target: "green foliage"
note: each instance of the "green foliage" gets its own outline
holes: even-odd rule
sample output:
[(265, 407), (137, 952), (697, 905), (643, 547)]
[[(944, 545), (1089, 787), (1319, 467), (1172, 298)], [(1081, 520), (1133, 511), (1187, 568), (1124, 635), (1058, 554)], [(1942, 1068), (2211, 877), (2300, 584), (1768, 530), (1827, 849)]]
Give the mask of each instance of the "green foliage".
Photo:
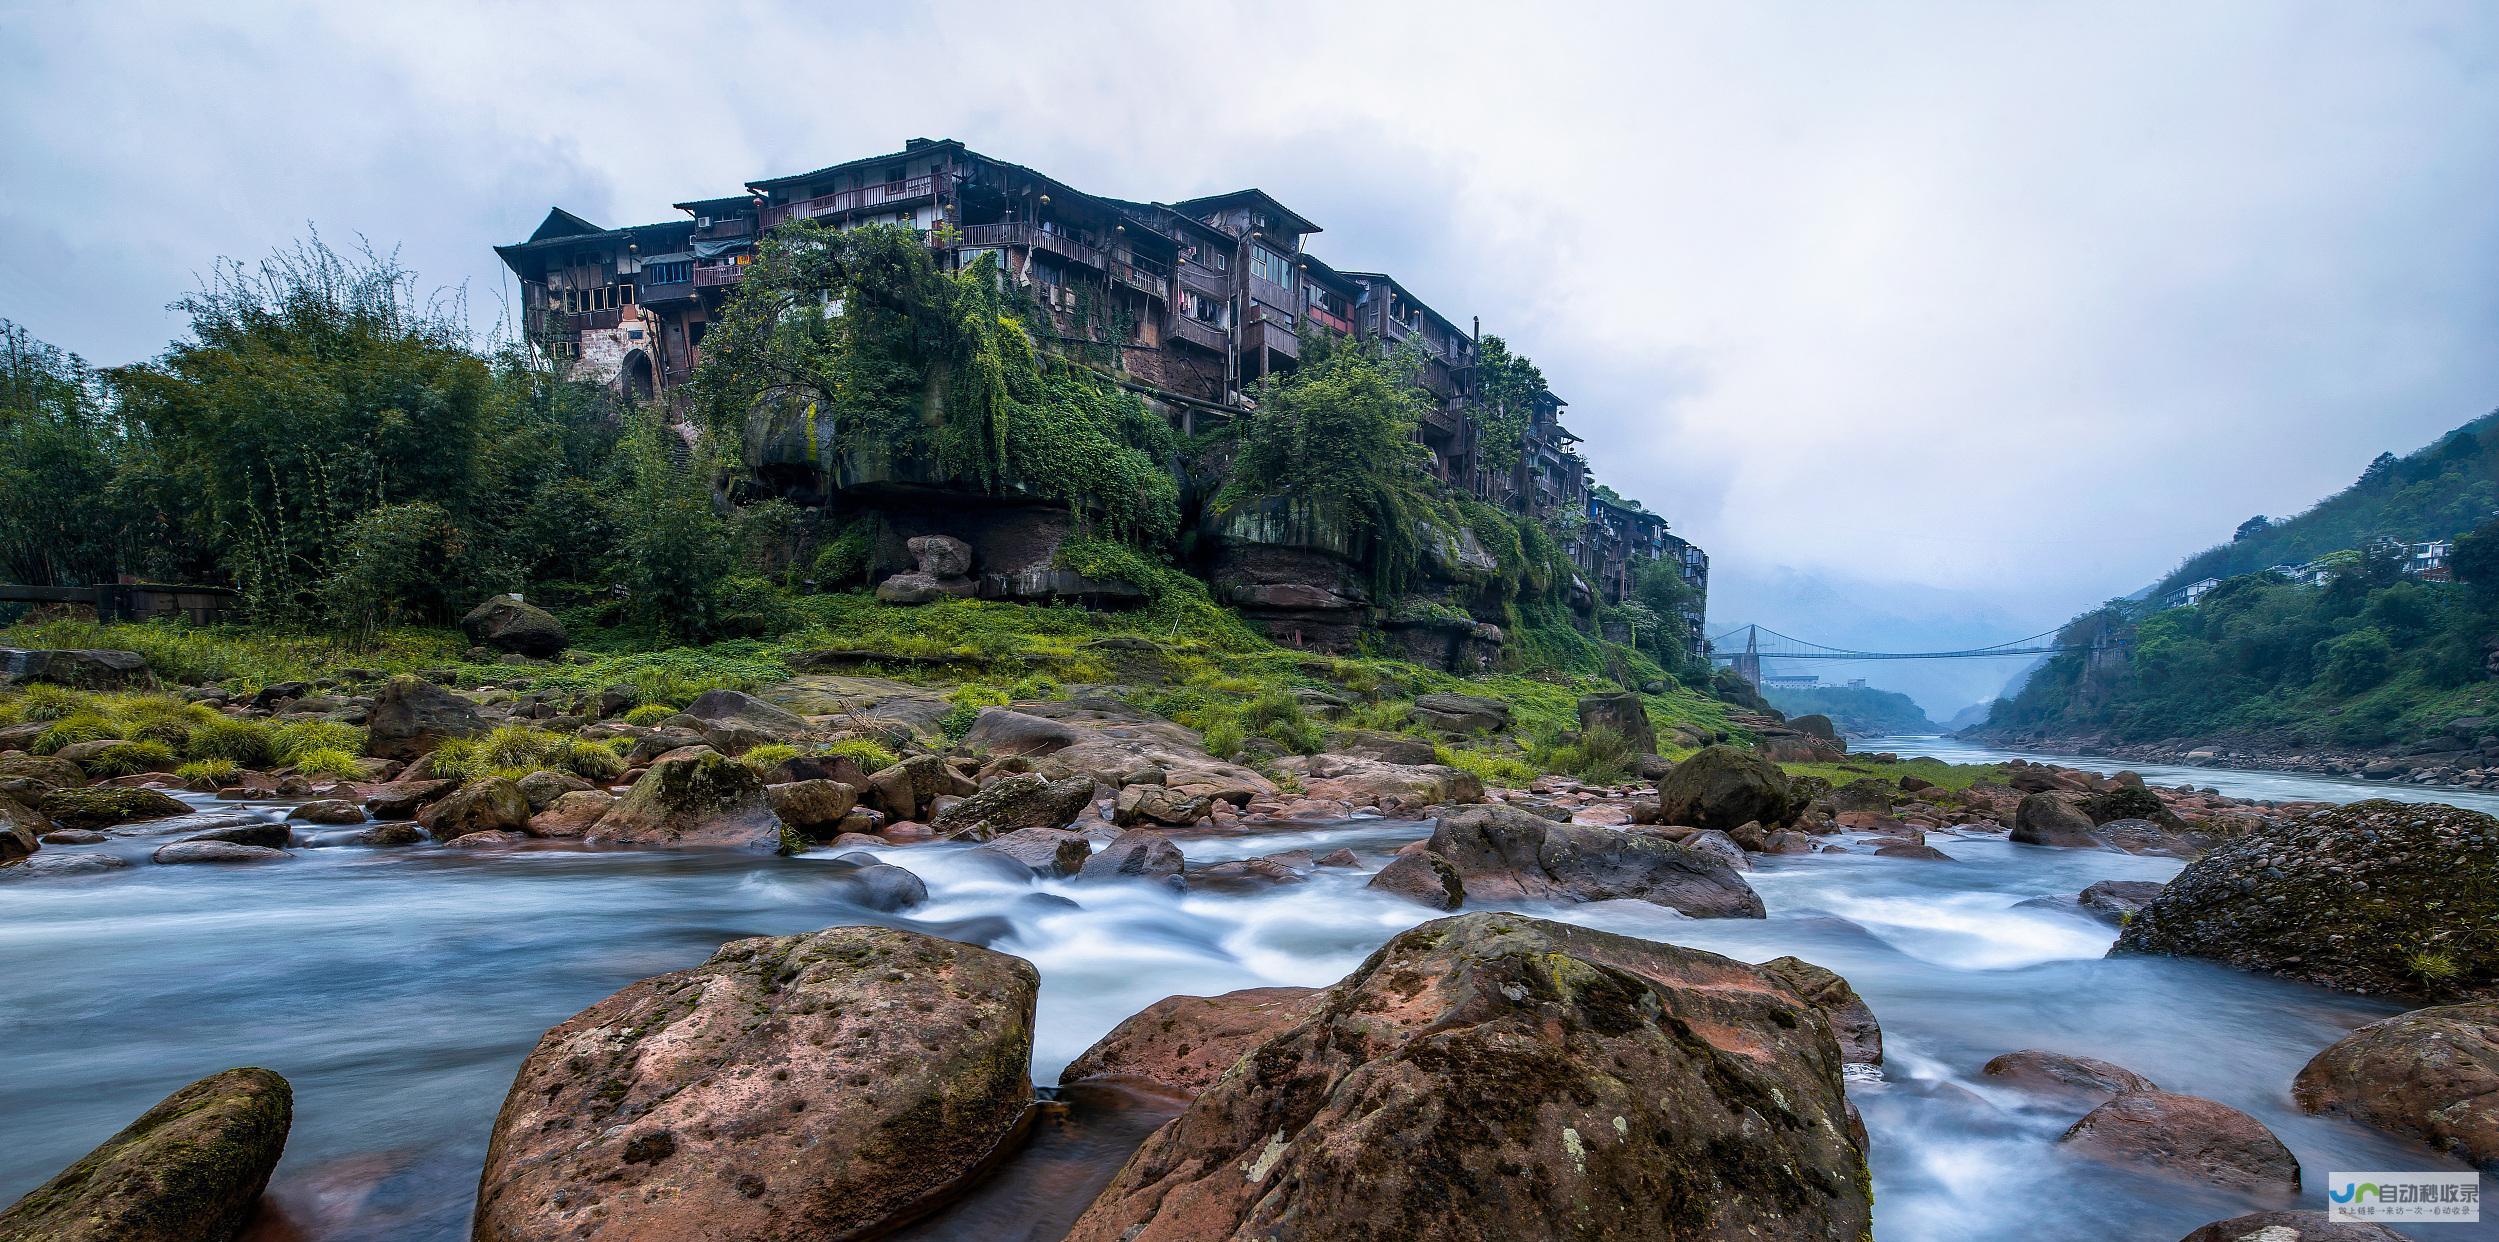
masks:
[(1497, 473), (1508, 473), (1520, 463), (1523, 441), (1538, 403), (1548, 387), (1544, 376), (1531, 360), (1511, 352), (1502, 337), (1486, 336), (1481, 339), (1476, 394), (1471, 408), (1481, 427), (1479, 452), (1482, 462)]
[(1546, 764), (1552, 769), (1569, 773), (1592, 784), (1611, 785), (1622, 783), (1630, 778), (1633, 764), (1640, 756), (1630, 740), (1618, 731), (1608, 728), (1587, 730), (1577, 741), (1553, 748), (1545, 757)]
[(849, 759), (865, 773), (872, 774), (899, 761), (898, 757), (891, 749), (871, 739), (852, 738), (835, 741), (825, 746), (820, 753), (829, 758)]
[(242, 768), (234, 760), (222, 758), (193, 760), (183, 763), (174, 770), (174, 775), (187, 784), (196, 786), (221, 787), (232, 782)]
[(123, 735), (123, 726), (100, 712), (83, 710), (56, 720), (35, 736), (28, 749), (37, 754), (50, 754), (72, 744), (118, 738)]
[(577, 747), (573, 739), (525, 725), (504, 724), (477, 738), (446, 738), (431, 754), (426, 764), (432, 777), (465, 781), (491, 775), (515, 780), (540, 770), (570, 770), (567, 761), (573, 757)]
[(2344, 694), (2353, 694), (2373, 687), (2384, 681), (2394, 662), (2394, 649), (2384, 632), (2374, 628), (2362, 628), (2334, 639), (2324, 645), (2325, 658), (2320, 678), (2325, 685)]
[(14, 716), (17, 721), (56, 721), (72, 714), (84, 705), (85, 697), (78, 692), (64, 687), (39, 683), (27, 687), (15, 697)]
[(359, 780), (363, 773), (362, 763), (355, 755), (345, 750), (333, 748), (316, 748), (297, 755), (292, 761), (296, 774), (307, 777), (327, 777), (338, 780)]
[(635, 615), (680, 641), (710, 638), (722, 633), (720, 588), (736, 566), (731, 527), (716, 509), (709, 481), (717, 463), (709, 439), (699, 439), (690, 447), (653, 412), (637, 413), (626, 441), (632, 519), (625, 530), (624, 547)]
[(360, 755), (365, 745), (365, 732), (360, 728), (332, 721), (299, 721), (278, 726), (271, 736), (271, 746), (278, 763), (291, 763), (303, 752), (318, 749), (336, 749)]
[(102, 379), (80, 359), (30, 338), (22, 326), (0, 319), (0, 580), (41, 585), (81, 585), (109, 581), (148, 537), (147, 507), (114, 483), (134, 451)]
[(274, 732), (269, 726), (253, 720), (220, 717), (216, 720), (204, 722), (192, 729), (185, 747), (185, 756), (195, 760), (227, 760), (248, 768), (262, 768), (272, 765), (276, 755)]
[(1007, 695), (1011, 701), (1031, 702), (1053, 700), (1063, 697), (1065, 691), (1058, 681), (1046, 675), (1035, 674), (1020, 679), (1008, 688)]
[(1539, 769), (1520, 757), (1496, 754), (1478, 749), (1440, 745), (1435, 747), (1435, 762), (1473, 774), (1488, 787), (1507, 788), (1523, 788), (1542, 774)]
[(798, 747), (782, 743), (766, 743), (751, 748), (739, 757), (739, 762), (760, 774), (766, 773), (791, 759), (799, 757), (802, 753)]
[(641, 727), (653, 726), (678, 714), (680, 709), (663, 704), (645, 703), (631, 708), (622, 717), (625, 724)]
[(1360, 345), (1315, 343), (1298, 370), (1260, 382), (1256, 409), (1236, 423), (1237, 451), (1232, 472), (1214, 505), (1221, 512), (1256, 504), (1277, 504), (1286, 522), (1340, 528), (1368, 550), (1375, 581), (1383, 593), (1396, 593), (1413, 576), (1424, 554), (1423, 537), (1435, 496), (1414, 431), (1427, 406), (1427, 396), (1408, 382), (1411, 360), (1387, 359)]
[(466, 537), (443, 508), (429, 501), (373, 508), (347, 523), (330, 576), (321, 585), (322, 602), (328, 616), (355, 633), (360, 641), (370, 643), (381, 628), (444, 615), (453, 608), (448, 591), (467, 578), (452, 568), (467, 558)]
[(1203, 730), (1202, 747), (1209, 756), (1229, 761), (1239, 758), (1246, 746), (1248, 735), (1242, 723), (1236, 718), (1227, 717), (1215, 721)]
[(126, 741), (110, 746), (80, 765), (90, 778), (106, 779), (144, 772), (162, 772), (172, 770), (176, 765), (177, 756), (173, 748), (160, 741)]
[(1276, 743), (1294, 753), (1307, 754), (1317, 752), (1326, 742), (1326, 732), (1320, 724), (1306, 715), (1299, 699), (1291, 693), (1277, 689), (1269, 689), (1257, 695), (1241, 710), (1241, 723), (1246, 730)]

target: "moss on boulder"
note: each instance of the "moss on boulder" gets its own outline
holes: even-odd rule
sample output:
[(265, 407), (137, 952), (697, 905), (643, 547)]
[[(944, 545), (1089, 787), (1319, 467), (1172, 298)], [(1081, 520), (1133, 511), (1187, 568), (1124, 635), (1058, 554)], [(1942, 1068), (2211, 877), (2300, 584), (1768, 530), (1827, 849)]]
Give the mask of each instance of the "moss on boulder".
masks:
[(234, 1068), (200, 1080), (175, 1092), (77, 1162), (0, 1214), (0, 1238), (72, 1242), (225, 1242), (241, 1234), (283, 1150), (292, 1119), (292, 1091), (286, 1079), (268, 1069)]

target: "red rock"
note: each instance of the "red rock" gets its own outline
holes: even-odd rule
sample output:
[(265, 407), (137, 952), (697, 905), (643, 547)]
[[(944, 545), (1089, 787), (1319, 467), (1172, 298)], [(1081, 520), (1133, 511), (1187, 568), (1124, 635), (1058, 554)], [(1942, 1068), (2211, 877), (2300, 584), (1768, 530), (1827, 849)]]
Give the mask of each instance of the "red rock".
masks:
[(2296, 1158), (2266, 1126), (2244, 1112), (2204, 1098), (2157, 1091), (2123, 1093), (2094, 1108), (2060, 1138), (2062, 1146), (2112, 1162), (2137, 1166), (2190, 1181), (2238, 1191), (2285, 1194), (2298, 1191), (2302, 1181)]
[(1113, 1079), (1150, 1086), (1189, 1099), (1210, 1087), (1246, 1053), (1274, 1035), (1308, 1020), (1325, 1000), (1326, 988), (1268, 987), (1241, 990), (1210, 997), (1173, 995), (1126, 1019), (1069, 1064), (1058, 1079), (1063, 1088), (1086, 1080)]

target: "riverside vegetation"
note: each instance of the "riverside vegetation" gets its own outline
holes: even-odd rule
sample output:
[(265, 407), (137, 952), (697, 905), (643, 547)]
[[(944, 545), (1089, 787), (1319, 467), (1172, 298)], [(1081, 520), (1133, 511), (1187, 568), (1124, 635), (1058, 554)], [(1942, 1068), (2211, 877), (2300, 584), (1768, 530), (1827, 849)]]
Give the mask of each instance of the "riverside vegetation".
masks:
[[(2491, 997), (2499, 823), (2470, 813), (2258, 804), (2065, 769), (1852, 754), (1825, 718), (1788, 719), (1702, 668), (1665, 620), (1686, 604), (1669, 575), (1609, 609), (1573, 590), (1554, 530), (1439, 488), (1403, 448), (1414, 404), (1398, 358), (1320, 348), (1240, 423), (1189, 442), (1083, 364), (1086, 349), (1037, 350), (1016, 297), (981, 268), (946, 274), (892, 230), (776, 236), (707, 353), (689, 423), (561, 381), (517, 351), (474, 355), (449, 309), (416, 303), (404, 272), (310, 246), (254, 272), (225, 268), (187, 308), (194, 332), (155, 362), (100, 375), (11, 334), (4, 552), (18, 577), (87, 582), (123, 570), (235, 582), (248, 623), (201, 627), (32, 616), (0, 631), (0, 886), (114, 885), (140, 864), (212, 883), (329, 851), (448, 851), (486, 867), (531, 851), (732, 851), (829, 876), (862, 925), (731, 941), (701, 963), (636, 982), (550, 1029), (520, 1066), (485, 1153), (470, 1231), (476, 1239), (874, 1236), (907, 1227), (1018, 1168), (1034, 1128), (1067, 1106), (1032, 1086), (1040, 972), (981, 943), (980, 919), (903, 926), (932, 896), (915, 857), (971, 868), (1029, 902), (1161, 894), (1244, 901), (1336, 876), (1413, 921), (1331, 985), (1158, 1001), (1071, 1062), (1061, 1087), (1145, 1090), (1171, 1119), (1071, 1180), (1068, 1238), (1416, 1237), (1871, 1238), (1870, 1138), (1847, 1084), (1882, 1064), (1879, 1016), (1843, 977), (1790, 955), (1757, 964), (1539, 917), (1625, 906), (1696, 920), (1765, 920), (1750, 874), (1791, 864), (1955, 868), (1954, 847), (2185, 862), (2179, 882), (2107, 881), (2046, 903), (2105, 930), (2117, 953), (2185, 956), (2432, 1008), (2363, 1033), (2301, 1080), (2313, 1108), (2485, 1162), (2490, 1075), (2422, 1079), (2403, 1050), (2468, 1024)], [(295, 1100), (284, 1077), (248, 1067), (193, 1082), (0, 1214), (0, 1237), (235, 1238), (279, 1162)], [(2099, 1062), (2012, 1048), (1985, 1072), (2072, 1106), (2071, 1151), (2261, 1208), (2298, 1182), (2298, 1163), (2258, 1119)], [(1368, 601), (1331, 651), (1280, 644), (1222, 601), (1228, 574), (1297, 567)], [(971, 598), (963, 542), (927, 529), (929, 495), (1055, 533), (1036, 598)], [(1392, 843), (1205, 860), (1200, 844), (1356, 822), (1412, 825)]]

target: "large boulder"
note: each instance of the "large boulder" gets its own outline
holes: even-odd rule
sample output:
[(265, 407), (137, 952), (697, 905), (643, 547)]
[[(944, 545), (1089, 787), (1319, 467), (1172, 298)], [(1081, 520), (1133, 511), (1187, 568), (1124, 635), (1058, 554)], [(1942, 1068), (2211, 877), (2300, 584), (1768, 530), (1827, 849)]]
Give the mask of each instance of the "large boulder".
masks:
[(765, 792), (768, 803), (784, 824), (811, 838), (824, 838), (839, 832), (840, 826), (858, 805), (858, 788), (845, 782), (818, 778), (767, 785)]
[(578, 839), (586, 837), (618, 800), (604, 790), (582, 790), (564, 793), (546, 808), (530, 816), (526, 829), (530, 836), (561, 839)]
[(1317, 1014), (1327, 997), (1327, 989), (1306, 987), (1261, 987), (1208, 996), (1176, 995), (1159, 1001), (1125, 1020), (1068, 1064), (1058, 1080), (1061, 1087), (1092, 1079), (1115, 1079), (1192, 1099), (1217, 1083), (1242, 1057), (1274, 1035), (1304, 1023)]
[(732, 941), (700, 966), (635, 983), (550, 1030), (523, 1064), (493, 1128), (473, 1224), (477, 1242), (709, 1238), (773, 1242), (874, 1236), (922, 1211), (979, 1170), (1017, 1136), (1033, 1097), (1028, 1073), (1038, 976), (1029, 963), (984, 949), (885, 927), (840, 927), (805, 935)]
[(45, 683), (90, 689), (105, 689), (146, 680), (148, 663), (140, 653), (118, 650), (29, 649), (0, 647), (0, 685)]
[(770, 805), (761, 778), (749, 768), (706, 747), (659, 758), (599, 820), (584, 838), (590, 843), (648, 846), (729, 848), (764, 851), (788, 850), (784, 826)]
[(286, 860), (289, 856), (283, 849), (221, 840), (195, 840), (177, 842), (160, 847), (151, 856), (153, 862), (162, 865), (208, 865), (253, 864)]
[(1130, 879), (1156, 881), (1173, 888), (1185, 888), (1185, 858), (1162, 832), (1143, 828), (1132, 828), (1120, 832), (1113, 840), (1091, 855), (1079, 870), (1079, 877), (1085, 881)]
[(2089, 816), (2069, 800), (2051, 792), (2034, 792), (2023, 797), (2017, 808), (2009, 839), (2017, 843), (2066, 848), (2096, 848), (2102, 844), (2094, 831), (2097, 826)]
[[(1424, 850), (1446, 861), (1462, 885), (1464, 899), (1487, 903), (1538, 901), (1569, 903), (1630, 898), (1667, 906), (1694, 917), (1764, 917), (1762, 900), (1724, 859), (1650, 834), (1558, 823), (1503, 804), (1466, 808), (1440, 820)], [(1374, 885), (1404, 896), (1410, 886), (1430, 896), (1421, 876), (1384, 882), (1385, 869)]]
[(2192, 1182), (2243, 1192), (2274, 1195), (2296, 1192), (2302, 1183), (2297, 1159), (2265, 1125), (2240, 1110), (2204, 1098), (2158, 1091), (2135, 1091), (2121, 1094), (2094, 1108), (2064, 1133), (2059, 1144), (2084, 1154)]
[(87, 777), (79, 766), (56, 755), (38, 755), (22, 752), (0, 753), (0, 791), (30, 802), (37, 801), (52, 789), (74, 787), (86, 783)]
[(2102, 1100), (2122, 1093), (2157, 1091), (2154, 1082), (2124, 1067), (2100, 1059), (2036, 1049), (2025, 1049), (1996, 1056), (1985, 1064), (1981, 1074), (2001, 1084), (2040, 1094)]
[(482, 735), (489, 727), (469, 700), (439, 686), (410, 676), (392, 678), (380, 691), (368, 713), (366, 751), (377, 757), (411, 761), (435, 749), (444, 739)]
[(718, 689), (703, 693), (685, 707), (683, 714), (700, 722), (707, 742), (727, 754), (739, 754), (758, 745), (785, 741), (805, 735), (809, 727), (805, 719), (791, 711), (741, 691)]
[(1394, 858), (1372, 877), (1367, 887), (1385, 894), (1442, 911), (1456, 911), (1466, 900), (1464, 880), (1453, 863), (1441, 855), (1426, 849)]
[(472, 779), (452, 793), (422, 808), (416, 820), (437, 839), (446, 841), (475, 832), (500, 831), (525, 832), (531, 817), (529, 801), (516, 782), (504, 777), (489, 776)]
[(1169, 827), (1190, 827), (1210, 817), (1218, 800), (1207, 794), (1187, 794), (1161, 784), (1130, 784), (1119, 790), (1113, 804), (1113, 823), (1123, 827), (1146, 825)]
[(1386, 811), (1412, 811), (1436, 804), (1479, 802), (1484, 795), (1481, 779), (1460, 769), (1434, 763), (1406, 766), (1343, 754), (1320, 754), (1308, 756), (1289, 756), (1275, 762), (1276, 770), (1299, 778), (1307, 797), (1342, 801), (1355, 806), (1374, 806)]
[(2308, 1112), (2348, 1115), (2378, 1128), (2410, 1137), (2499, 1174), (2499, 1003), (2482, 1002), (2421, 1009), (2365, 1026), (2318, 1053), (2301, 1071), (2292, 1087), (2295, 1100)]
[(972, 853), (978, 855), (1004, 857), (1043, 876), (1064, 877), (1079, 874), (1094, 850), (1090, 840), (1080, 833), (1053, 827), (1034, 827), (1017, 830), (998, 836), (977, 847)]
[(1626, 739), (1635, 754), (1651, 754), (1657, 751), (1656, 736), (1640, 694), (1628, 691), (1615, 691), (1584, 696), (1577, 701), (1576, 712), (1582, 735), (1599, 731), (1609, 731)]
[(1068, 1233), (1069, 1242), (1236, 1242), (1272, 1238), (1482, 1239), (1575, 1237), (1864, 1239), (1870, 1229), (1870, 1191), (1860, 1143), (1849, 1126), (1838, 1045), (1822, 1015), (1767, 972), (1713, 954), (1505, 914), (1475, 914), (1433, 921), (1397, 936), (1326, 994), (1311, 1016), (1259, 1043), (1139, 1149)]
[(2077, 899), (2080, 908), (2108, 922), (2122, 925), (2144, 906), (2157, 897), (2164, 885), (2157, 881), (2114, 880), (2096, 882), (2082, 890)]
[(895, 821), (918, 820), (935, 797), (951, 790), (950, 774), (942, 757), (930, 753), (911, 757), (885, 767), (869, 776), (866, 801)]
[(2410, 1242), (2406, 1237), (2380, 1225), (2368, 1222), (2330, 1221), (2326, 1212), (2315, 1210), (2257, 1212), (2208, 1224), (2183, 1237), (2179, 1242)]
[(1043, 755), (1065, 748), (1079, 740), (1078, 730), (1068, 724), (1004, 707), (989, 707), (980, 709), (971, 728), (962, 739), (963, 746), (976, 752), (994, 755)]
[(1827, 1017), (1839, 1042), (1845, 1064), (1881, 1065), (1883, 1058), (1881, 1032), (1875, 1014), (1844, 977), (1828, 969), (1791, 955), (1760, 963), (1762, 969), (1774, 975)]
[(947, 596), (968, 597), (978, 593), (979, 583), (968, 575), (973, 553), (964, 541), (945, 535), (923, 535), (910, 538), (905, 545), (916, 560), (917, 569), (891, 575), (877, 586), (877, 597), (889, 604), (914, 605), (928, 603)]
[(0, 1213), (0, 1237), (17, 1242), (226, 1242), (241, 1235), (282, 1153), (292, 1120), (292, 1091), (284, 1077), (263, 1068), (238, 1068), (211, 1075), (176, 1091), (65, 1170)]
[(2262, 827), (2192, 862), (2126, 924), (2112, 952), (2196, 956), (2346, 991), (2445, 998), (2482, 994), (2499, 984), (2499, 819), (2443, 805), (2368, 801)]
[(569, 641), (562, 622), (543, 609), (527, 603), (517, 594), (494, 595), (476, 606), (460, 619), (459, 626), (472, 644), (541, 659), (560, 655)]
[(1751, 821), (1773, 827), (1789, 823), (1800, 808), (1785, 773), (1775, 764), (1733, 746), (1712, 745), (1675, 764), (1659, 785), (1659, 822), (1729, 832)]
[(971, 796), (951, 805), (932, 822), (939, 836), (981, 842), (1003, 834), (1030, 828), (1059, 828), (1071, 823), (1091, 805), (1094, 785), (1091, 780), (1075, 776), (1055, 782), (1035, 773), (1000, 776)]
[(1463, 735), (1496, 732), (1508, 727), (1512, 719), (1512, 709), (1506, 701), (1486, 697), (1449, 693), (1430, 693), (1418, 697), (1412, 706), (1412, 715), (1416, 722), (1437, 732)]
[(192, 808), (159, 790), (134, 787), (94, 786), (75, 788), (61, 788), (43, 796), (34, 809), (65, 828), (100, 828), (136, 821), (156, 820), (188, 814)]
[(10, 862), (34, 853), (45, 835), (55, 830), (49, 818), (5, 794), (0, 794), (0, 863)]

